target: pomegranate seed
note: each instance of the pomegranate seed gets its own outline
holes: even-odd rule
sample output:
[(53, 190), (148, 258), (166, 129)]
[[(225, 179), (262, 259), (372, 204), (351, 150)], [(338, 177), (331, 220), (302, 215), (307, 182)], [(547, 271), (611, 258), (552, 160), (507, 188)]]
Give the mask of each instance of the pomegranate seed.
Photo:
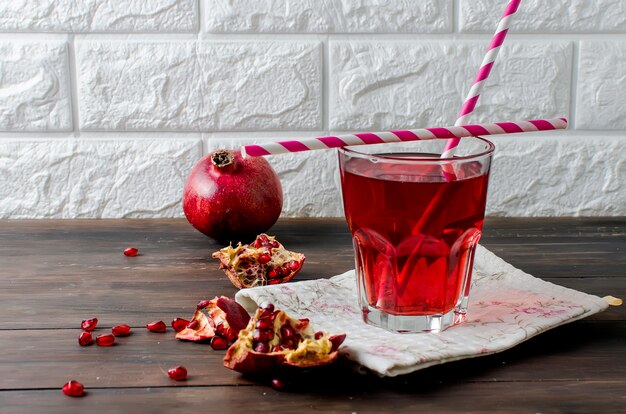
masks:
[(62, 392), (66, 395), (73, 397), (80, 397), (84, 395), (84, 386), (80, 383), (79, 382), (74, 380), (71, 380), (62, 387)]
[(117, 337), (122, 337), (129, 336), (131, 332), (131, 328), (130, 326), (126, 324), (121, 324), (123, 325), (119, 325), (112, 328), (112, 334)]
[(278, 378), (274, 378), (273, 380), (272, 378), (271, 384), (274, 389), (279, 390), (283, 389), (285, 387), (285, 383), (280, 379)]
[(272, 350), (272, 352), (279, 352), (284, 350), (288, 348), (283, 345), (276, 345)]
[(92, 336), (90, 332), (82, 332), (79, 337), (78, 341), (79, 345), (83, 346), (87, 346), (93, 344), (93, 340)]
[(103, 335), (98, 335), (96, 338), (96, 344), (100, 346), (110, 346), (114, 345), (115, 341), (115, 336), (111, 334), (101, 334)]
[(134, 257), (138, 255), (138, 249), (137, 249), (133, 247), (129, 247), (123, 251), (124, 255), (128, 257)]
[(199, 321), (197, 320), (192, 320), (187, 326), (187, 328), (194, 330), (196, 330), (199, 326)]
[(268, 353), (270, 350), (269, 344), (266, 342), (257, 342), (254, 347), (254, 351), (261, 353)]
[(274, 279), (281, 275), (280, 274), (279, 271), (278, 272), (276, 268), (270, 268), (269, 273), (268, 271), (268, 276), (270, 279)]
[(260, 329), (268, 329), (272, 328), (273, 324), (273, 322), (268, 318), (265, 318), (258, 320), (255, 325), (255, 328)]
[(209, 305), (210, 301), (211, 300), (204, 300), (199, 302), (198, 301), (197, 308), (199, 310), (206, 308)]
[(265, 264), (271, 261), (271, 256), (268, 254), (264, 253), (259, 256), (258, 259), (257, 258), (259, 264)]
[(290, 261), (288, 264), (289, 268), (293, 271), (297, 271), (300, 267), (300, 263), (296, 261)]
[(261, 305), (261, 308), (266, 311), (271, 313), (272, 312), (276, 309), (275, 308), (273, 304), (269, 303), (265, 303)]
[(97, 318), (93, 318), (91, 319), (83, 320), (81, 324), (81, 328), (86, 331), (93, 331), (96, 327), (98, 320)]
[(319, 331), (315, 333), (314, 336), (315, 339), (318, 340), (323, 337), (324, 333), (321, 331)]
[(282, 277), (286, 277), (286, 276), (290, 275), (291, 271), (286, 264), (282, 267), (278, 268), (280, 273)]
[(225, 333), (225, 338), (229, 340), (230, 341), (234, 341), (236, 340), (238, 335), (235, 332), (232, 328), (228, 328)]
[(176, 381), (181, 381), (187, 379), (187, 371), (185, 367), (182, 366), (178, 366), (169, 370), (168, 371), (168, 376), (172, 379)]
[(162, 321), (156, 321), (146, 325), (147, 329), (152, 332), (157, 333), (162, 333), (166, 332), (166, 326), (164, 322)]
[(280, 246), (278, 242), (277, 241), (273, 241), (269, 243), (272, 248), (278, 248)]
[(253, 244), (255, 248), (259, 248), (262, 247), (262, 243), (258, 238)]
[(215, 328), (216, 333), (220, 336), (224, 337), (226, 336), (225, 333), (227, 329), (224, 324), (225, 323), (219, 323)]
[(210, 345), (214, 350), (220, 350), (227, 349), (230, 345), (228, 340), (220, 336), (215, 335), (211, 340)]
[(171, 323), (172, 328), (177, 332), (179, 332), (186, 328), (189, 324), (191, 322), (187, 320), (182, 318), (175, 318)]
[(292, 327), (288, 325), (285, 325), (281, 327), (281, 335), (283, 339), (283, 340), (292, 339), (294, 335), (294, 332)]
[(284, 340), (283, 343), (284, 346), (289, 349), (296, 349), (297, 347), (297, 345), (293, 338), (289, 338), (291, 339)]
[(255, 330), (253, 333), (253, 340), (255, 341), (262, 342), (266, 342), (272, 340), (274, 336), (274, 334), (272, 330)]

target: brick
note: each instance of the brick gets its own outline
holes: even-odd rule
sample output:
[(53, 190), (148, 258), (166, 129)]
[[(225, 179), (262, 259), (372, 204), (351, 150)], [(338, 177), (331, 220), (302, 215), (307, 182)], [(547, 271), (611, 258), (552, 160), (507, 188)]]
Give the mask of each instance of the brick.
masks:
[(588, 41), (581, 41), (579, 63), (576, 120), (576, 128), (581, 129), (626, 129), (626, 78), (624, 70), (626, 59), (626, 41)]
[[(626, 2), (622, 0), (523, 0), (511, 24), (511, 32), (589, 33), (610, 32), (622, 33), (626, 32)], [(493, 0), (460, 0), (460, 29), (464, 32), (486, 32), (490, 33), (494, 31), (501, 16), (506, 2), (502, 1), (495, 8)]]
[(321, 46), (317, 43), (258, 42), (200, 42), (185, 41), (151, 43), (131, 42), (86, 42), (78, 45), (80, 124), (83, 130), (239, 130), (258, 129), (319, 128), (321, 119)]
[(91, 0), (11, 0), (0, 2), (0, 31), (66, 32), (183, 32), (198, 31), (198, 16), (196, 0), (127, 0), (123, 1)]
[(206, 25), (209, 32), (313, 33), (346, 33), (451, 32), (450, 12), (452, 7), (450, 0), (421, 0), (417, 2), (402, 0), (361, 0), (357, 1), (329, 0), (322, 1), (316, 0), (206, 0)]
[(183, 137), (173, 140), (169, 137), (160, 137), (152, 139), (138, 139), (134, 137), (121, 140), (92, 137), (85, 139), (68, 138), (29, 140), (5, 140), (0, 142), (0, 176), (5, 178), (0, 189), (0, 218), (72, 218), (99, 217), (104, 218), (139, 217), (182, 217), (181, 201), (183, 185), (188, 173), (202, 153), (201, 140)]
[(29, 43), (3, 40), (0, 44), (0, 130), (7, 131), (67, 131), (72, 129), (72, 116), (69, 77), (68, 54), (65, 42)]
[[(393, 128), (445, 126), (453, 124), (485, 52), (486, 44), (482, 42), (335, 42), (331, 43), (330, 82), (330, 128), (340, 130), (384, 130)], [(571, 44), (566, 42), (509, 42), (504, 47), (481, 94), (481, 98), (469, 122), (483, 122), (568, 116), (569, 110), (572, 51)]]

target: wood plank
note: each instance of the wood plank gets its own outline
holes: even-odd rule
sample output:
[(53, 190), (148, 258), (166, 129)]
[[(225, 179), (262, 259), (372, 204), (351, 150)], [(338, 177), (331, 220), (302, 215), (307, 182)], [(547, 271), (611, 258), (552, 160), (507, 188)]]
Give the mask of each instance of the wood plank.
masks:
[(84, 398), (68, 398), (58, 390), (0, 392), (0, 414), (17, 414), (39, 412), (66, 414), (100, 411), (111, 413), (197, 413), (201, 412), (238, 413), (256, 412), (267, 413), (321, 412), (328, 413), (378, 413), (383, 412), (406, 413), (432, 412), (465, 413), (562, 413), (577, 414), (602, 413), (607, 414), (624, 412), (626, 393), (626, 381), (599, 381), (553, 382), (431, 383), (418, 388), (400, 385), (397, 389), (382, 388), (376, 383), (358, 388), (346, 382), (342, 387), (328, 388), (321, 383), (315, 391), (277, 391), (261, 386), (213, 387), (136, 388), (128, 389), (91, 389)]
[[(118, 339), (118, 344), (112, 347), (80, 347), (76, 341), (80, 330), (0, 330), (0, 364), (3, 374), (0, 378), (0, 389), (55, 388), (71, 377), (81, 381), (85, 386), (103, 388), (169, 386), (173, 384), (165, 374), (168, 368), (178, 365), (187, 366), (190, 376), (188, 385), (222, 385), (249, 384), (247, 380), (222, 366), (223, 351), (214, 351), (208, 345), (177, 341), (172, 331), (165, 334), (148, 333), (145, 328), (136, 328), (130, 337)], [(392, 388), (399, 383), (412, 383), (416, 385), (452, 379), (465, 382), (484, 381), (575, 381), (600, 379), (607, 380), (620, 380), (626, 377), (626, 322), (585, 322), (581, 321), (549, 331), (503, 353), (447, 364), (382, 382)], [(326, 376), (334, 379), (339, 387), (346, 382), (362, 381), (366, 382), (379, 381), (377, 377), (370, 375), (364, 377), (352, 373), (348, 367), (340, 364), (335, 367), (310, 373), (306, 378), (312, 383), (323, 381)], [(99, 328), (96, 333), (108, 332)]]
[[(0, 221), (0, 303), (4, 304), (0, 317), (0, 329), (33, 328), (73, 328), (85, 317), (98, 316), (104, 324), (112, 325), (122, 321), (137, 327), (157, 319), (169, 320), (177, 316), (189, 317), (197, 300), (222, 294), (231, 296), (236, 292), (210, 256), (219, 246), (193, 229), (183, 220), (103, 220), (57, 221)], [(501, 238), (524, 233), (526, 226), (532, 236), (523, 239), (540, 241), (544, 239), (539, 229), (549, 229), (550, 238), (563, 232), (570, 241), (579, 239), (580, 230), (570, 221), (556, 220), (558, 227), (543, 225), (554, 221), (522, 219), (488, 221), (484, 244), (506, 260), (530, 273), (556, 283), (593, 294), (626, 297), (626, 255), (615, 256), (626, 239), (620, 229), (626, 228), (626, 221), (593, 219), (591, 225), (584, 220), (573, 220), (586, 232), (593, 234), (592, 240), (608, 240), (616, 245), (610, 248), (603, 244), (604, 255), (597, 253), (605, 262), (590, 275), (573, 273), (572, 268), (588, 267), (589, 258), (581, 253), (589, 248), (586, 242), (571, 242), (557, 253), (547, 252), (544, 245), (503, 242)], [(353, 256), (350, 238), (343, 220), (286, 220), (278, 223), (274, 230), (289, 248), (307, 253), (307, 262), (296, 280), (304, 280), (331, 276), (353, 268)], [(601, 320), (626, 320), (626, 307), (619, 307), (594, 317)], [(140, 248), (143, 255), (128, 259), (120, 253), (129, 244)]]

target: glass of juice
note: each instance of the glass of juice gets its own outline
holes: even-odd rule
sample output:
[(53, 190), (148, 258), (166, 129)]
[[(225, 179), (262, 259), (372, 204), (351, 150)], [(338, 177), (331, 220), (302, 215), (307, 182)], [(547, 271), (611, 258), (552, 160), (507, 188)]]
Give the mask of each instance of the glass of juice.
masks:
[(481, 137), (462, 138), (454, 158), (439, 158), (445, 142), (441, 140), (386, 144), (384, 153), (378, 144), (338, 149), (344, 209), (354, 246), (359, 300), (365, 322), (396, 332), (438, 332), (463, 321), (466, 314), (474, 253), (482, 232), (490, 167), (494, 145)]

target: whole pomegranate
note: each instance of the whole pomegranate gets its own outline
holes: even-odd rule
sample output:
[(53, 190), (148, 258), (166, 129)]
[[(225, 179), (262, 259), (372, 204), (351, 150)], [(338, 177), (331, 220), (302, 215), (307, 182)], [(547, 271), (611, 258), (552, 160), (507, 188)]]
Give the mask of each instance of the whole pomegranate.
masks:
[(276, 222), (282, 209), (283, 199), (282, 189), (278, 176), (268, 162), (263, 157), (251, 157), (243, 158), (239, 151), (227, 150), (218, 150), (201, 159), (191, 171), (184, 186), (183, 201), (183, 209), (187, 219), (193, 227), (208, 236), (220, 242), (239, 241), (266, 231)]

